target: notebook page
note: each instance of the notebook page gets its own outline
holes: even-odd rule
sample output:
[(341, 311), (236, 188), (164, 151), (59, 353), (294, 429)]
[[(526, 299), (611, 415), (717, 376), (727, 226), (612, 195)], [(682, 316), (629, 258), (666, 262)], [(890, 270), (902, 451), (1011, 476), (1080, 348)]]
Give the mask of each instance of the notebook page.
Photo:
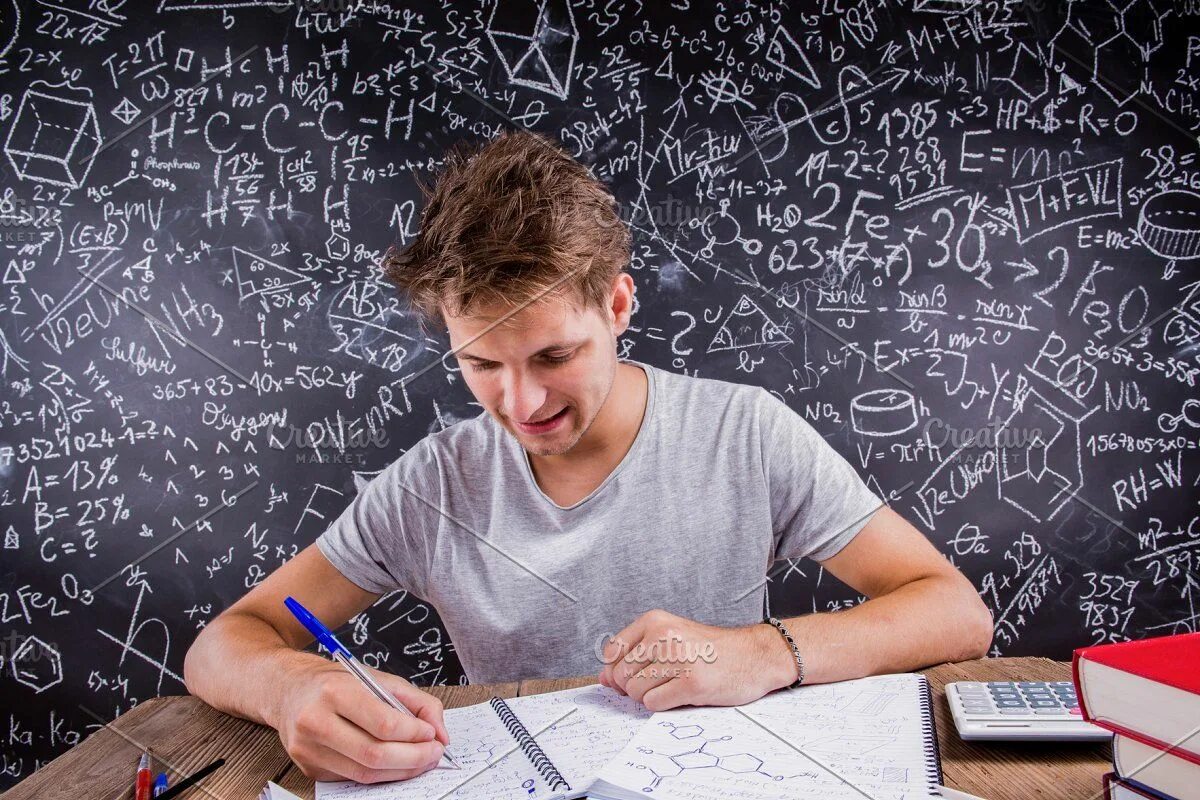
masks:
[[(440, 766), (409, 780), (377, 784), (360, 784), (352, 781), (316, 783), (316, 800), (437, 800), (444, 797), (448, 800), (528, 800), (549, 794), (528, 760), (490, 706), (484, 703), (470, 706), (445, 710), (444, 717), (450, 738), (450, 750), (463, 769)], [(530, 788), (537, 786), (537, 794), (531, 794)]]
[(520, 697), (505, 701), (530, 732), (543, 731), (535, 736), (544, 752), (571, 786), (573, 794), (586, 788), (600, 769), (618, 753), (653, 713), (641, 704), (602, 685), (592, 685), (558, 692)]
[(259, 800), (302, 800), (298, 796), (274, 783), (269, 781), (266, 786), (259, 795)]
[(911, 674), (877, 676), (832, 684), (806, 686), (773, 694), (740, 707), (686, 707), (655, 713), (598, 777), (605, 783), (670, 800), (820, 797), (835, 800), (861, 800), (865, 794), (877, 800), (908, 800), (933, 796), (926, 779), (919, 676)]

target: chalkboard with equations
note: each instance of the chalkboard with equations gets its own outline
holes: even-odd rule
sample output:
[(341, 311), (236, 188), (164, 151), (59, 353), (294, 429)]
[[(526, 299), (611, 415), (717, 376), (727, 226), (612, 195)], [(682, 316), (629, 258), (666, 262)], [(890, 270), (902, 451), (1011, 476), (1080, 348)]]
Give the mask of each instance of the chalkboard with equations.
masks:
[[(384, 250), (414, 237), (423, 207), (417, 181), (434, 174), (448, 145), (522, 127), (552, 136), (610, 186), (632, 231), (637, 308), (620, 353), (670, 370), (764, 386), (804, 417), (976, 584), (995, 616), (994, 654), (1068, 657), (1073, 646), (1197, 629), (1200, 276), (1200, 8), (1191, 1), (830, 0), (732, 3), (565, 0), (419, 3), (193, 0), (0, 2), (0, 216), (3, 248), (0, 269), (0, 786), (12, 784), (122, 712), (156, 695), (183, 693), (182, 658), (194, 636), (215, 615), (314, 539), (371, 477), (424, 436), (479, 413), (441, 334), (425, 332), (377, 267)], [(366, 661), (427, 686), (464, 680), (451, 643), (428, 602), (398, 591), (353, 620), (343, 631)], [(775, 565), (768, 594), (775, 614), (841, 609), (864, 600), (807, 561)]]

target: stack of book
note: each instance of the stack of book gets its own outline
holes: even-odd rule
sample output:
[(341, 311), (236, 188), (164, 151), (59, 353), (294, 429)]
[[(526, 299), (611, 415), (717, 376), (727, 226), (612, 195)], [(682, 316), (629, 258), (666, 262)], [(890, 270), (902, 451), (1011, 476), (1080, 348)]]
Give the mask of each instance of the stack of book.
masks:
[(1191, 633), (1075, 649), (1073, 657), (1073, 673), (1083, 718), (1113, 732), (1113, 772), (1104, 776), (1105, 795), (1111, 799), (1187, 800), (1200, 797), (1200, 633)]

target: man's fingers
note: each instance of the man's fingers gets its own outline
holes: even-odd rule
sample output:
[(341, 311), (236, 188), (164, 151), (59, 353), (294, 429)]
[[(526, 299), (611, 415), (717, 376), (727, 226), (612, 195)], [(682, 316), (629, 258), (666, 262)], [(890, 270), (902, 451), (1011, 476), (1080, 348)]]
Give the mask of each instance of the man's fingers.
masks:
[(319, 744), (314, 744), (306, 760), (309, 766), (304, 770), (305, 774), (316, 780), (352, 780), (363, 783), (407, 780), (429, 770), (436, 762), (412, 768), (390, 769), (375, 769), (363, 764), (332, 748)]
[(435, 739), (445, 745), (449, 745), (449, 735), (442, 714), (442, 708), (440, 702), (436, 706), (428, 705), (422, 706), (417, 712), (419, 717), (433, 726), (436, 732)]
[(612, 666), (606, 664), (601, 673), (601, 682), (621, 695), (625, 694), (624, 689), (615, 681)]
[(643, 614), (608, 640), (602, 650), (602, 657), (607, 665), (612, 665), (625, 656), (633, 646), (642, 639), (645, 625), (645, 615)]
[(628, 682), (632, 676), (641, 666), (637, 663), (633, 663), (629, 661), (629, 655), (628, 654), (619, 661), (610, 667), (613, 682), (620, 690), (623, 694), (628, 694)]
[[(433, 738), (423, 741), (381, 739), (363, 728), (349, 718), (335, 717), (321, 743), (364, 767), (375, 770), (406, 770), (419, 769), (439, 759), (444, 749), (442, 743)], [(427, 723), (409, 717), (393, 709), (387, 708), (390, 712), (407, 720), (410, 724), (427, 725)]]
[(651, 645), (652, 640), (643, 638), (633, 644), (629, 651), (618, 661), (611, 666), (613, 680), (620, 685), (625, 692), (629, 694), (629, 682), (634, 676), (655, 665), (654, 649)]
[(360, 702), (340, 703), (335, 710), (340, 715), (376, 739), (391, 742), (423, 742), (433, 740), (436, 732), (435, 728), (431, 723), (400, 711), (375, 698), (365, 698)]
[(643, 702), (644, 695), (656, 687), (672, 680), (673, 676), (668, 674), (668, 668), (662, 665), (652, 664), (633, 674), (625, 684), (625, 690), (629, 697), (639, 702)]
[(651, 688), (642, 695), (641, 701), (648, 710), (655, 711), (661, 711), (692, 703), (688, 682), (681, 680), (669, 680)]
[(386, 673), (375, 671), (375, 675), (385, 689), (391, 691), (401, 702), (421, 719), (433, 726), (435, 737), (444, 744), (449, 744), (449, 737), (444, 718), (444, 707), (439, 699), (415, 686), (403, 678)]
[(645, 641), (647, 627), (643, 621), (644, 616), (615, 637), (614, 649), (606, 649), (606, 656), (617, 656), (606, 665), (613, 685), (623, 693), (628, 693), (627, 682), (634, 673), (650, 662), (649, 654), (645, 652), (646, 648), (641, 646)]

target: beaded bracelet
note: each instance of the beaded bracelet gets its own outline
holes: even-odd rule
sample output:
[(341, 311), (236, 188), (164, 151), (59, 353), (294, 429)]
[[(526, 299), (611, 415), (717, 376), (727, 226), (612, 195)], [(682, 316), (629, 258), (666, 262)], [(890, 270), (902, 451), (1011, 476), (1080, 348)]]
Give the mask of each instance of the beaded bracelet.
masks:
[(790, 633), (780, 620), (774, 617), (768, 617), (766, 622), (777, 628), (791, 649), (797, 666), (798, 676), (794, 683), (790, 684), (787, 688), (793, 688), (802, 684), (805, 676), (805, 667), (804, 662), (798, 647), (794, 639)]

